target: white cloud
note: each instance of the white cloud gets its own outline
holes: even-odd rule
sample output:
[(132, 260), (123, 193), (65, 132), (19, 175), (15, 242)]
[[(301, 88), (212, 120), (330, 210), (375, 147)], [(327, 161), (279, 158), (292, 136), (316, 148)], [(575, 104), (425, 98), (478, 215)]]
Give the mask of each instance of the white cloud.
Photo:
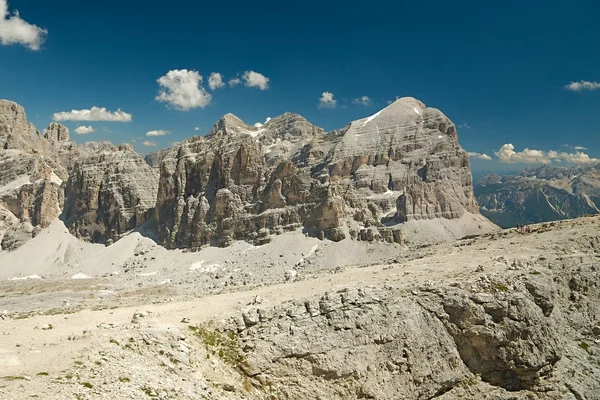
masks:
[(457, 128), (462, 129), (471, 129), (471, 128), (465, 121), (463, 124), (459, 124), (457, 127)]
[(41, 45), (44, 41), (47, 34), (47, 30), (27, 22), (20, 18), (19, 12), (15, 10), (12, 16), (9, 13), (7, 0), (0, 0), (0, 43), (4, 45), (21, 44), (33, 50), (39, 50)]
[(142, 144), (145, 146), (149, 147), (153, 147), (157, 146), (157, 143), (153, 141), (144, 141)]
[(78, 126), (75, 130), (76, 133), (82, 135), (93, 133), (96, 130), (91, 126)]
[(578, 82), (571, 82), (570, 84), (566, 85), (565, 86), (566, 89), (572, 91), (577, 91), (588, 90), (590, 91), (600, 89), (600, 83), (593, 81), (595, 82), (585, 81), (582, 80)]
[(550, 164), (553, 161), (560, 162), (564, 161), (570, 163), (580, 164), (600, 162), (599, 159), (592, 158), (588, 155), (580, 151), (576, 151), (575, 153), (559, 152), (554, 150), (546, 151), (527, 149), (527, 148), (520, 152), (515, 152), (513, 144), (504, 144), (495, 155), (499, 158), (500, 162), (507, 163)]
[(124, 112), (119, 109), (114, 112), (107, 111), (104, 107), (100, 108), (95, 106), (90, 109), (74, 110), (67, 112), (53, 113), (53, 121), (99, 121), (122, 122), (130, 122), (132, 119), (132, 115), (128, 113)]
[(194, 131), (198, 131), (201, 129), (198, 127), (194, 127)]
[(323, 92), (321, 98), (320, 98), (318, 107), (321, 108), (335, 108), (337, 104), (337, 100), (334, 99), (334, 94), (326, 91), (327, 92)]
[(204, 108), (212, 101), (212, 96), (201, 85), (203, 78), (197, 71), (184, 69), (180, 70), (172, 70), (157, 80), (161, 88), (158, 95), (154, 100), (167, 103), (176, 109), (186, 111), (195, 108)]
[(368, 96), (362, 96), (362, 97), (354, 99), (353, 102), (353, 104), (359, 104), (365, 106), (369, 106), (373, 104), (371, 100)]
[(148, 131), (146, 134), (146, 136), (151, 137), (162, 136), (169, 135), (170, 133), (170, 131), (164, 130), (151, 130), (153, 131)]
[(246, 71), (242, 76), (242, 78), (245, 82), (245, 86), (250, 87), (256, 87), (261, 90), (265, 90), (269, 88), (269, 78), (260, 73), (250, 70), (252, 71)]
[(587, 148), (582, 146), (574, 146), (574, 149), (577, 151), (587, 150)]
[(234, 78), (230, 79), (228, 83), (230, 87), (233, 87), (241, 83), (241, 79), (236, 77), (237, 78)]
[(552, 151), (548, 151), (548, 157), (553, 160), (559, 162), (564, 161), (570, 163), (579, 164), (583, 164), (600, 162), (599, 159), (592, 158), (587, 154), (580, 151), (576, 151), (575, 153), (560, 152)]
[(485, 153), (469, 152), (468, 151), (468, 156), (472, 158), (489, 161), (493, 159)]
[(265, 124), (271, 120), (271, 117), (267, 117), (264, 123), (257, 122), (253, 125), (258, 128), (259, 128), (263, 126)]
[(210, 89), (213, 90), (224, 87), (225, 85), (223, 82), (222, 76), (220, 73), (214, 72), (210, 74), (208, 82)]
[(500, 162), (507, 163), (529, 163), (534, 164), (541, 163), (546, 164), (551, 162), (544, 152), (539, 150), (531, 150), (527, 148), (520, 152), (515, 152), (513, 144), (505, 144), (494, 154), (499, 158)]

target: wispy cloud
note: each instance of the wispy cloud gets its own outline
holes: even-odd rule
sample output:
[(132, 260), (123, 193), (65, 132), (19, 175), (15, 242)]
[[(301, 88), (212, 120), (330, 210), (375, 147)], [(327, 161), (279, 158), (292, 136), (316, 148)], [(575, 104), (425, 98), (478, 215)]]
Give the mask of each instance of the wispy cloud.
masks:
[(595, 158), (589, 157), (589, 155), (580, 151), (577, 151), (573, 153), (563, 152), (552, 150), (546, 151), (530, 149), (527, 148), (522, 151), (518, 152), (515, 151), (515, 147), (511, 144), (504, 144), (495, 154), (498, 158), (500, 162), (507, 163), (547, 164), (548, 164), (554, 161), (559, 162), (565, 161), (569, 163), (580, 164), (593, 163), (600, 162), (600, 160)]
[(400, 96), (396, 96), (394, 100), (388, 100), (387, 103), (389, 105), (391, 104), (400, 98)]
[(477, 159), (489, 161), (493, 159), (485, 153), (469, 152), (468, 151), (468, 156), (471, 158), (475, 158)]
[(242, 78), (245, 82), (245, 86), (250, 87), (255, 87), (261, 90), (267, 90), (269, 87), (269, 83), (270, 79), (260, 73), (251, 70), (245, 72), (242, 76)]
[(194, 127), (194, 131), (199, 131), (200, 129), (200, 127)]
[(156, 147), (157, 145), (157, 143), (153, 141), (145, 141), (142, 143), (144, 146), (151, 147)]
[(170, 133), (170, 131), (166, 130), (151, 130), (153, 131), (148, 131), (146, 134), (146, 136), (151, 137), (163, 136), (171, 134)]
[(233, 87), (241, 83), (241, 79), (237, 77), (235, 78), (230, 79), (228, 83), (230, 87)]
[(458, 125), (457, 128), (460, 129), (471, 129), (471, 128), (466, 122), (462, 122), (464, 123)]
[(335, 99), (334, 98), (334, 94), (330, 92), (326, 91), (327, 92), (323, 92), (321, 98), (319, 99), (319, 103), (318, 108), (335, 108), (337, 104), (337, 100)]
[(195, 108), (204, 108), (211, 103), (212, 97), (201, 85), (203, 78), (197, 71), (184, 69), (180, 70), (172, 70), (157, 80), (161, 90), (154, 100), (167, 103), (177, 110), (186, 111)]
[(587, 150), (587, 147), (579, 146), (574, 146), (573, 148), (578, 151)]
[(79, 126), (75, 129), (75, 133), (79, 134), (80, 135), (84, 135), (89, 134), (94, 132), (96, 130), (91, 126)]
[(577, 82), (575, 81), (572, 82), (567, 85), (565, 85), (565, 89), (576, 92), (584, 90), (592, 91), (595, 90), (600, 89), (600, 83), (593, 81), (595, 82), (581, 80)]
[(352, 102), (354, 104), (362, 105), (365, 106), (369, 106), (373, 104), (371, 100), (368, 96), (363, 96), (359, 98), (355, 98)]
[(214, 72), (210, 74), (208, 82), (210, 89), (213, 90), (224, 87), (226, 85), (223, 83), (223, 79), (221, 74), (217, 72)]
[(0, 0), (0, 43), (4, 45), (21, 44), (35, 51), (39, 50), (41, 45), (44, 41), (48, 31), (26, 21), (21, 18), (18, 11), (14, 11), (13, 15), (9, 14), (7, 0)]
[(62, 112), (54, 113), (52, 117), (54, 121), (97, 121), (120, 122), (130, 122), (132, 119), (132, 114), (124, 112), (119, 109), (114, 112), (109, 111), (103, 107), (102, 108), (94, 106), (90, 109), (73, 110), (68, 112)]

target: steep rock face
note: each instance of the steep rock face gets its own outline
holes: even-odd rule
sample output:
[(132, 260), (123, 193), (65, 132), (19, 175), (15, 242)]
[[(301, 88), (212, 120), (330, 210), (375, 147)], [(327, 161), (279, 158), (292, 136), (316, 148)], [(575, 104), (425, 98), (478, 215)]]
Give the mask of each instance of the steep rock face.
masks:
[(170, 149), (164, 149), (152, 153), (148, 153), (144, 158), (145, 162), (150, 166), (153, 168), (159, 168), (162, 161), (165, 156), (169, 153)]
[(189, 139), (163, 155), (156, 211), (160, 238), (167, 247), (195, 247), (206, 244), (227, 245), (237, 238), (260, 244), (268, 241), (270, 234), (303, 227), (319, 236), (337, 240), (351, 237), (366, 240), (402, 241), (402, 222), (441, 218), (452, 220), (467, 214), (473, 223), (462, 234), (474, 233), (494, 227), (478, 214), (478, 208), (474, 198), (468, 156), (458, 143), (455, 127), (440, 111), (425, 106), (414, 98), (402, 98), (373, 116), (355, 121), (342, 130), (325, 133), (298, 115), (287, 112), (259, 127), (248, 125), (232, 114), (225, 115), (205, 138), (197, 137)]
[(23, 107), (11, 101), (0, 100), (0, 202), (5, 214), (9, 213), (13, 216), (4, 220), (19, 220), (18, 224), (13, 224), (11, 237), (20, 239), (12, 242), (8, 248), (13, 248), (39, 231), (33, 227), (45, 228), (60, 215), (63, 202), (63, 193), (62, 182), (68, 177), (68, 170), (79, 153), (75, 145), (68, 140), (68, 128), (53, 122), (49, 127), (46, 136), (42, 136), (32, 124), (28, 124)]
[(600, 212), (600, 164), (594, 165), (580, 165), (569, 168), (549, 166), (526, 169), (518, 175), (501, 177), (496, 175), (490, 175), (482, 177), (475, 186), (475, 191), (482, 213), (503, 227), (511, 227), (517, 224), (527, 224), (579, 217), (588, 214), (596, 214)]
[(52, 122), (47, 129), (44, 138), (54, 142), (65, 142), (70, 140), (69, 129), (61, 124), (54, 122)]
[(153, 215), (157, 189), (157, 175), (129, 145), (121, 145), (117, 147), (100, 146), (98, 151), (82, 156), (75, 164), (66, 185), (65, 194), (66, 199), (63, 217), (66, 225), (74, 235), (101, 243), (118, 239), (119, 235), (144, 223)]

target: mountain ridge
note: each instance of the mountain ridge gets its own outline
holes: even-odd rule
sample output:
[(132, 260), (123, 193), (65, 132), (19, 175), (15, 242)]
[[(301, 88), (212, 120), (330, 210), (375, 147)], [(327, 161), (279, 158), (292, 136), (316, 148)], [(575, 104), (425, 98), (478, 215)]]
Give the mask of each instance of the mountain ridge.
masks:
[[(157, 222), (159, 243), (168, 247), (228, 246), (236, 240), (245, 240), (255, 244), (267, 243), (274, 236), (290, 230), (303, 229), (309, 234), (333, 240), (351, 239), (402, 243), (406, 235), (406, 222), (423, 220), (447, 220), (441, 225), (454, 226), (446, 234), (434, 235), (431, 240), (445, 240), (456, 236), (491, 230), (494, 226), (478, 214), (473, 192), (468, 156), (458, 143), (455, 125), (442, 113), (413, 98), (401, 98), (373, 115), (350, 123), (342, 129), (327, 132), (295, 113), (288, 112), (252, 127), (230, 112), (216, 122), (208, 135), (188, 138), (181, 143), (142, 158), (128, 145), (115, 146), (104, 142), (78, 145), (72, 142), (67, 127), (52, 122), (43, 137), (26, 119), (24, 109), (13, 102), (1, 101), (0, 142), (5, 152), (12, 148), (51, 168), (45, 186), (53, 188), (52, 207), (38, 207), (29, 212), (18, 212), (20, 199), (17, 188), (4, 195), (1, 203), (24, 224), (43, 220), (42, 228), (58, 217), (64, 220), (68, 229), (79, 238), (109, 244), (153, 217)], [(19, 176), (5, 177), (3, 185), (19, 179), (25, 182), (31, 168), (26, 163)], [(428, 235), (418, 233), (429, 229), (414, 222), (412, 240), (421, 240)], [(48, 210), (43, 218), (38, 217), (41, 209)], [(61, 179), (52, 181), (52, 173)]]

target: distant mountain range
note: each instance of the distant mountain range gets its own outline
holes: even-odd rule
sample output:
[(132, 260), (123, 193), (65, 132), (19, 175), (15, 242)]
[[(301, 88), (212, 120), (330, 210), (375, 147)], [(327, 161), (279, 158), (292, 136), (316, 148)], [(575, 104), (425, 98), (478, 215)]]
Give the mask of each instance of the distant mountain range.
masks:
[(589, 214), (600, 213), (600, 164), (575, 166), (571, 168), (556, 166), (544, 166), (537, 168), (529, 168), (516, 175), (501, 176), (494, 174), (486, 175), (476, 182), (474, 189), (481, 213), (502, 227), (513, 227), (519, 224), (525, 224), (573, 218)]

